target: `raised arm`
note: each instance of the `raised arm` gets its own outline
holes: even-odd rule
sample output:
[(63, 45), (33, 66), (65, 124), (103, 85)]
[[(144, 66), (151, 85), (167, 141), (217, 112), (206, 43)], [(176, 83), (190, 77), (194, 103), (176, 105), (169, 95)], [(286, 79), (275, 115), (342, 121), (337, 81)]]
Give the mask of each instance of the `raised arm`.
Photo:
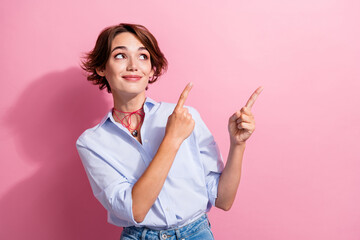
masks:
[(156, 154), (146, 170), (133, 187), (132, 192), (132, 199), (133, 203), (132, 208), (135, 221), (142, 222), (153, 204), (156, 200), (162, 188), (179, 148), (182, 143), (193, 131), (195, 123), (187, 108), (184, 108), (184, 104), (192, 87), (192, 83), (189, 83), (184, 89), (172, 114), (169, 116), (167, 124), (164, 138)]
[(240, 181), (242, 161), (245, 148), (246, 142), (254, 131), (255, 129), (255, 122), (253, 114), (251, 113), (251, 109), (257, 98), (263, 89), (263, 87), (259, 87), (251, 96), (244, 107), (240, 110), (236, 112), (229, 118), (228, 129), (230, 137), (230, 148), (227, 161), (224, 169), (220, 177), (218, 187), (218, 195), (215, 202), (215, 206), (224, 210), (228, 211), (231, 207), (235, 198), (238, 187)]

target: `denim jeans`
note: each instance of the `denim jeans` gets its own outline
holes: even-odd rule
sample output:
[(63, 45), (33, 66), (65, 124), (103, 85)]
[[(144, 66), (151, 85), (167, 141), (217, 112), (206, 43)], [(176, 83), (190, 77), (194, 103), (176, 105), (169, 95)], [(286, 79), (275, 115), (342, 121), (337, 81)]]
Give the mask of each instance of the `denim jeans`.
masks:
[(122, 232), (120, 240), (181, 240), (214, 240), (214, 238), (210, 228), (211, 226), (206, 214), (195, 221), (191, 223), (180, 228), (177, 228), (165, 230), (152, 230), (148, 228), (144, 227), (125, 227)]

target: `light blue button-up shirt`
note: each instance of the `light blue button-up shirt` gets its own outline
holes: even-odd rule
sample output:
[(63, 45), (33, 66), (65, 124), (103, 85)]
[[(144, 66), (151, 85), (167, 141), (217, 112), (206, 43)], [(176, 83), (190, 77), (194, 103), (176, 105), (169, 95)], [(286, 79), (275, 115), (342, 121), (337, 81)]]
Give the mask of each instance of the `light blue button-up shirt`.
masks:
[(154, 157), (164, 136), (168, 116), (173, 112), (175, 104), (166, 103), (162, 102), (158, 103), (147, 97), (144, 106), (145, 117), (141, 129), (142, 144), (132, 137), (129, 131), (113, 119), (111, 110), (98, 125), (85, 131), (76, 142), (77, 149), (91, 185), (94, 195), (108, 211), (108, 222), (118, 226), (144, 226), (158, 230), (182, 226), (196, 219), (209, 210), (215, 202), (219, 177), (224, 167), (221, 155), (211, 133), (202, 120), (199, 114), (194, 108), (188, 107), (189, 111), (195, 121), (195, 127), (193, 132), (182, 144), (178, 151), (163, 187), (158, 197), (146, 216), (143, 222), (139, 223), (134, 220), (132, 210), (132, 187), (141, 176)]

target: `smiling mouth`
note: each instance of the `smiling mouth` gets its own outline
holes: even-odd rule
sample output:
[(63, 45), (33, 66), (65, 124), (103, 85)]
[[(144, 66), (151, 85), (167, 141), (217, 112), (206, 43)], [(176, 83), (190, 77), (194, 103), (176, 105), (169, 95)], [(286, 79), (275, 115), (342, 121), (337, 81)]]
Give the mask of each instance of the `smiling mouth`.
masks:
[(128, 81), (138, 81), (143, 77), (136, 75), (126, 75), (122, 77), (124, 78), (124, 79)]

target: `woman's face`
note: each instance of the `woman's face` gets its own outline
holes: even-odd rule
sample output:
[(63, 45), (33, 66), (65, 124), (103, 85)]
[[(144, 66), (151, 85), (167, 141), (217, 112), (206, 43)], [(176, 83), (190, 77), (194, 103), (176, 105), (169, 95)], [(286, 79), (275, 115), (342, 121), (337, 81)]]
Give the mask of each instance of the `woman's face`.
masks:
[(154, 72), (151, 65), (150, 54), (141, 42), (136, 38), (134, 34), (127, 32), (119, 34), (113, 39), (109, 58), (104, 69), (96, 72), (101, 76), (105, 76), (108, 81), (111, 88), (112, 94), (123, 96), (128, 95), (137, 95), (145, 92), (149, 79), (153, 76)]

